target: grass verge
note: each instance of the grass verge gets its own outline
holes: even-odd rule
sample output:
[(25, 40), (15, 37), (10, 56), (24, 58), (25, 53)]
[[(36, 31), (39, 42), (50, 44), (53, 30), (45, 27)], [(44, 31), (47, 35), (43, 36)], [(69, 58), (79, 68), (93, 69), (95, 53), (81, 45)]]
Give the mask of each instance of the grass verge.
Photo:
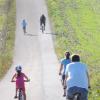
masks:
[(12, 2), (7, 15), (5, 20), (7, 21), (7, 34), (5, 42), (5, 47), (3, 51), (4, 52), (0, 52), (0, 79), (3, 77), (10, 67), (12, 63), (13, 55), (14, 40), (15, 38), (15, 24), (16, 26), (15, 21), (15, 13), (16, 15), (15, 10), (16, 12), (15, 8), (16, 8), (15, 4), (15, 0), (12, 0)]
[(4, 4), (6, 0), (0, 0), (0, 6), (4, 5)]
[(0, 15), (0, 30), (4, 29), (3, 28), (3, 26), (5, 19), (5, 15), (3, 14), (4, 15)]
[[(98, 0), (59, 0), (47, 0), (48, 8), (50, 17), (52, 22), (53, 30), (58, 34), (55, 39), (55, 48), (59, 59), (61, 59), (62, 58), (65, 51), (67, 50), (71, 52), (72, 53), (78, 53), (82, 57), (82, 61), (88, 64), (90, 72), (91, 82), (92, 88), (89, 94), (89, 100), (99, 100), (100, 98), (100, 59), (100, 36), (99, 32), (100, 28), (100, 19), (99, 21), (100, 15), (100, 1)], [(64, 34), (62, 35), (61, 33), (63, 32)]]

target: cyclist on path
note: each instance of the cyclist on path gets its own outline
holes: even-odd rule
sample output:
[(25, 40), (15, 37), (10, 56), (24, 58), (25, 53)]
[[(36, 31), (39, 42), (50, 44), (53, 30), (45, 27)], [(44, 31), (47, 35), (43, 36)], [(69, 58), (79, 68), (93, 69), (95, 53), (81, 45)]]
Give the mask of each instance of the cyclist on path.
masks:
[(80, 99), (81, 100), (88, 100), (88, 96), (87, 98), (88, 92), (88, 88), (90, 88), (89, 74), (88, 73), (87, 65), (81, 62), (80, 61), (80, 56), (78, 55), (73, 55), (72, 58), (72, 63), (68, 64), (66, 68), (65, 75), (66, 75), (66, 79), (67, 93), (67, 97), (66, 95), (67, 99), (68, 100), (73, 100), (74, 96), (74, 94), (78, 92), (79, 93), (81, 94)]
[(65, 98), (66, 94), (66, 88), (65, 83), (66, 85), (65, 81), (66, 83), (65, 78), (65, 72), (67, 64), (71, 63), (70, 57), (70, 53), (68, 52), (65, 53), (65, 58), (61, 60), (61, 63), (59, 71), (59, 75), (62, 75), (62, 83), (64, 91), (63, 97), (64, 96)]
[(42, 24), (44, 26), (44, 30), (45, 30), (46, 20), (46, 18), (44, 14), (42, 14), (40, 18), (40, 29), (42, 29)]

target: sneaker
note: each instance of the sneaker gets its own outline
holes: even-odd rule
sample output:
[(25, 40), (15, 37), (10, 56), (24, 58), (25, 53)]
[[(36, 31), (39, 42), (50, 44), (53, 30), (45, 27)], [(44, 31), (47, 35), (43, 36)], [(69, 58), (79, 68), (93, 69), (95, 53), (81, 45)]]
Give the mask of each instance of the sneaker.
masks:
[(63, 94), (63, 97), (66, 97), (66, 94)]
[(13, 97), (16, 99), (17, 97), (18, 96)]

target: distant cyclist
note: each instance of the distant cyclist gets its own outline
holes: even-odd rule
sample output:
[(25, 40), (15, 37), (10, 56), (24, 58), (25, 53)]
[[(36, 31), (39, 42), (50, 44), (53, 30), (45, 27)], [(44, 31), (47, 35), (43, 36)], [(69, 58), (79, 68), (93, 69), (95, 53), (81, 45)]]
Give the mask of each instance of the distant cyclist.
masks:
[(40, 29), (42, 29), (42, 24), (44, 26), (44, 30), (45, 30), (46, 20), (46, 18), (44, 14), (42, 14), (40, 18)]
[(24, 98), (24, 100), (26, 100), (25, 86), (25, 83), (23, 82), (27, 81), (28, 83), (29, 80), (27, 76), (23, 73), (20, 71), (22, 71), (22, 67), (21, 66), (17, 66), (16, 69), (17, 74), (16, 72), (12, 78), (11, 82), (16, 82), (16, 94), (14, 98), (16, 99), (17, 97), (17, 93), (19, 89), (22, 89)]
[(25, 19), (23, 19), (22, 24), (22, 26), (24, 34), (28, 32), (26, 32), (27, 23)]
[(70, 53), (68, 52), (65, 53), (65, 58), (61, 60), (61, 63), (59, 71), (59, 75), (62, 75), (62, 83), (64, 91), (63, 97), (64, 96), (65, 97), (66, 96), (66, 92), (65, 81), (66, 83), (65, 78), (65, 72), (67, 64), (71, 63), (70, 57)]
[(71, 63), (67, 65), (65, 75), (66, 73), (66, 79), (67, 93), (67, 100), (73, 100), (74, 96), (76, 93), (80, 93), (80, 99), (78, 100), (88, 100), (88, 96), (87, 98), (88, 93), (88, 89), (90, 86), (89, 77), (88, 72), (87, 65), (81, 62), (80, 61), (80, 56), (78, 55), (73, 55), (72, 58), (72, 63)]

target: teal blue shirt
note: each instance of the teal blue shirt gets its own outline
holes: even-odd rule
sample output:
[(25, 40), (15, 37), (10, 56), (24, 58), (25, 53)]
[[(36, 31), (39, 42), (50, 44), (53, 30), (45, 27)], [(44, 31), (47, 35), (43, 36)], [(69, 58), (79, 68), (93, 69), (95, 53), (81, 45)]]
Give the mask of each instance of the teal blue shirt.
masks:
[(69, 59), (62, 59), (61, 62), (62, 65), (63, 63), (63, 74), (65, 74), (67, 64), (71, 63), (71, 60)]

